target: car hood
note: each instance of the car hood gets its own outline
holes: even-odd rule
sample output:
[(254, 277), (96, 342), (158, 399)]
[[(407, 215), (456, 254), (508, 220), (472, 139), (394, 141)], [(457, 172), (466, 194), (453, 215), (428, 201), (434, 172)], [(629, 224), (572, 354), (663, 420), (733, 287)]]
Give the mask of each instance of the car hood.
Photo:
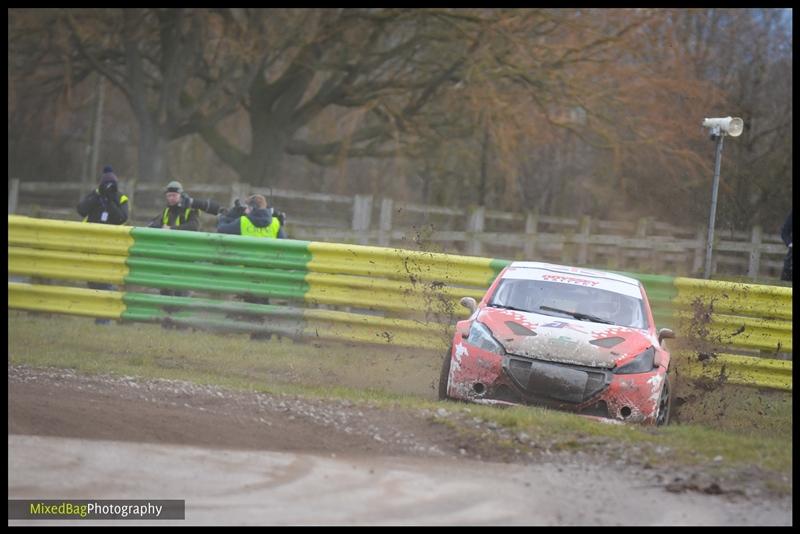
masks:
[(495, 308), (484, 308), (477, 315), (476, 319), (490, 328), (496, 340), (502, 344), (507, 353), (547, 361), (592, 367), (613, 368), (621, 361), (640, 353), (656, 342), (646, 330), (578, 320), (575, 319)]

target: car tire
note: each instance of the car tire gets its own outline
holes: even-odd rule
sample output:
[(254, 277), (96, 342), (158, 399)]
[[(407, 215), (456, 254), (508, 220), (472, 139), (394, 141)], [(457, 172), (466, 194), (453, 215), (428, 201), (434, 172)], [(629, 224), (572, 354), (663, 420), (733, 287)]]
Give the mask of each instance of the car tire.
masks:
[(672, 408), (672, 401), (674, 396), (672, 391), (670, 379), (668, 374), (665, 374), (665, 379), (659, 399), (658, 410), (656, 416), (656, 426), (664, 426), (668, 424), (671, 416)]
[(439, 400), (449, 400), (450, 398), (447, 393), (449, 381), (449, 376), (452, 357), (452, 345), (446, 355), (443, 361), (442, 367), (440, 372), (440, 376), (438, 390), (438, 396)]

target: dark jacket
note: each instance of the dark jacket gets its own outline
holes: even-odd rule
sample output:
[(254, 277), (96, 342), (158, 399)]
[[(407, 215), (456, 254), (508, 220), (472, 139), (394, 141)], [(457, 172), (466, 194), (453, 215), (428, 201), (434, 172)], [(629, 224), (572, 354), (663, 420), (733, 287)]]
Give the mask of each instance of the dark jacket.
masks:
[[(221, 215), (219, 217), (217, 228), (218, 232), (228, 234), (241, 235), (241, 217), (247, 217), (253, 225), (259, 228), (264, 228), (268, 226), (272, 223), (273, 216), (273, 212), (272, 208), (256, 208), (248, 215), (235, 216)], [(285, 233), (282, 226), (278, 232), (277, 238), (286, 238)]]
[(162, 212), (151, 221), (148, 226), (154, 228), (161, 228), (164, 224), (164, 216), (166, 210), (166, 223), (171, 229), (176, 230), (197, 231), (199, 228), (199, 211), (196, 209), (186, 209), (184, 199), (174, 206), (166, 206)]
[(792, 212), (791, 210), (781, 230), (781, 237), (784, 243), (788, 246), (792, 243)]
[[(100, 194), (97, 188), (81, 200), (77, 207), (78, 213), (83, 217), (85, 221), (96, 223), (120, 225), (127, 221), (129, 212), (128, 197), (120, 192), (115, 191), (108, 196)], [(103, 216), (104, 212), (108, 215)]]

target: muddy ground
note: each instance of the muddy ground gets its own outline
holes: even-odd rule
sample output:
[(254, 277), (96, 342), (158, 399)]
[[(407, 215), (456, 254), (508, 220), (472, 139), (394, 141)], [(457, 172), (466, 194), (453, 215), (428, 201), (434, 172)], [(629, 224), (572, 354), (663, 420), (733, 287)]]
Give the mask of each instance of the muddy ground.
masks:
[[(757, 484), (742, 485), (697, 471), (651, 469), (624, 455), (556, 451), (490, 423), (462, 419), (444, 407), (434, 410), (393, 409), (345, 401), (246, 393), (176, 381), (80, 375), (64, 369), (41, 369), (8, 365), (9, 498), (186, 498), (188, 522), (259, 524), (791, 524), (791, 497), (772, 497)], [(287, 463), (306, 465), (301, 476), (277, 484), (274, 479)], [(210, 500), (240, 499), (231, 509), (209, 504)], [(469, 439), (456, 428), (467, 425), (480, 439)], [(219, 491), (220, 479), (237, 490)], [(497, 443), (510, 440), (519, 447), (501, 447)], [(49, 469), (56, 450), (62, 457)], [(369, 497), (388, 494), (386, 500)], [(112, 453), (113, 462), (102, 461)]]

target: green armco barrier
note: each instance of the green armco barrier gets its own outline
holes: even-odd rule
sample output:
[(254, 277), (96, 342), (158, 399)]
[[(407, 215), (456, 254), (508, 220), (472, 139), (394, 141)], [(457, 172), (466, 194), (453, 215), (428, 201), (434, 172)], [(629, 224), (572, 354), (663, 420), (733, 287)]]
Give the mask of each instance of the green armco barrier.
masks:
[(426, 347), (443, 350), (449, 342), (449, 333), (438, 324), (422, 324), (416, 321), (386, 318), (329, 310), (295, 308), (283, 305), (256, 304), (208, 299), (127, 293), (123, 298), (127, 310), (122, 315), (123, 319), (142, 322), (162, 322), (166, 319), (175, 324), (188, 326), (246, 332), (268, 332), (295, 338), (310, 337), (355, 342), (381, 344), (391, 343), (398, 346), (411, 347)]
[(675, 328), (676, 324), (673, 312), (672, 302), (678, 293), (674, 283), (676, 277), (664, 275), (640, 274), (636, 273), (614, 271), (619, 274), (637, 279), (644, 285), (651, 307), (657, 327)]
[(494, 272), (494, 276), (490, 282), (489, 285), (493, 282), (497, 275), (506, 267), (512, 263), (512, 261), (508, 260), (495, 259), (491, 259), (490, 263), (490, 267)]
[(200, 290), (210, 292), (262, 296), (302, 300), (308, 291), (308, 285), (305, 281), (306, 274), (301, 271), (288, 271), (277, 269), (259, 269), (250, 267), (223, 265), (199, 262), (190, 263), (160, 259), (142, 258), (129, 258), (127, 263), (130, 271), (124, 283), (149, 287), (189, 290)]
[(386, 248), (286, 240), (261, 239), (229, 235), (137, 228), (132, 231), (134, 241), (127, 264), (130, 270), (124, 283), (142, 286), (304, 300), (311, 303), (350, 306), (390, 311), (424, 310), (466, 316), (466, 311), (455, 306), (462, 295), (478, 298), (508, 261)]
[(311, 259), (308, 241), (290, 240), (264, 239), (203, 232), (170, 231), (150, 228), (134, 228), (131, 233), (134, 242), (128, 253), (131, 258), (150, 258), (189, 262), (200, 261), (265, 268), (282, 269), (305, 270)]

